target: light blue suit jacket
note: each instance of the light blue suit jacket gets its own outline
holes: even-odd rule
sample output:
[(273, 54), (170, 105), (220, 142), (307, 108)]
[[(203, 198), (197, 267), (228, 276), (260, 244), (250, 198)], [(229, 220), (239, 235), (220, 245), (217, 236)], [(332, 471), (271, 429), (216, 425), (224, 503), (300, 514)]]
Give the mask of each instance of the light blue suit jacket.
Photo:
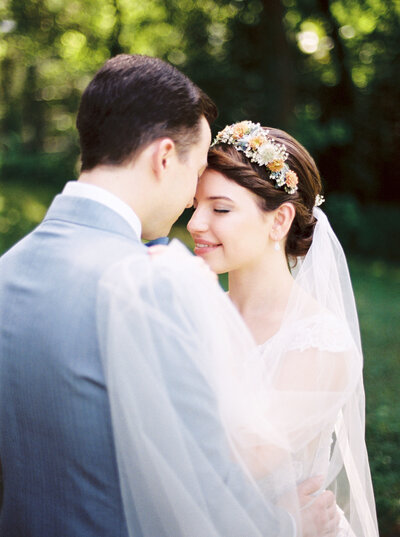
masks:
[[(111, 265), (131, 253), (146, 255), (146, 250), (127, 222), (111, 209), (91, 200), (57, 195), (42, 223), (0, 259), (0, 457), (3, 469), (4, 491), (0, 519), (0, 535), (6, 537), (127, 537), (127, 531), (120, 491), (107, 394), (99, 352), (96, 324), (96, 297), (98, 281)], [(208, 447), (215, 437), (215, 457), (213, 465), (221, 468), (222, 479), (230, 481), (242, 503), (250, 506), (256, 525), (269, 535), (276, 519), (273, 510), (258, 502), (237, 468), (230, 463), (216, 411), (209, 408), (214, 404), (211, 398), (203, 402), (198, 414), (203, 416), (199, 430), (207, 436)], [(180, 392), (179, 397), (183, 419), (185, 411), (184, 398)], [(190, 382), (202, 384), (202, 379), (194, 374)], [(288, 516), (288, 536), (292, 535), (291, 522)], [(139, 521), (134, 537), (141, 537)], [(179, 367), (175, 357), (171, 367)], [(196, 422), (192, 425), (196, 435)]]

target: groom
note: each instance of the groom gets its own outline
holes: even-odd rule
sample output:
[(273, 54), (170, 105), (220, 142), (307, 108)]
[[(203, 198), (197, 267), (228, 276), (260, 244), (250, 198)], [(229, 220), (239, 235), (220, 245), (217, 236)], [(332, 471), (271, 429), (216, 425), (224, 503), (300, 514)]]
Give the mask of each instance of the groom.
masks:
[[(191, 206), (198, 178), (205, 169), (211, 136), (209, 124), (216, 118), (216, 108), (210, 99), (186, 77), (172, 66), (157, 59), (143, 56), (120, 55), (106, 62), (84, 92), (77, 119), (82, 155), (82, 172), (77, 182), (69, 182), (53, 202), (41, 224), (0, 259), (0, 455), (4, 486), (0, 518), (0, 535), (10, 537), (128, 537), (128, 532), (120, 489), (106, 386), (100, 361), (98, 337), (96, 331), (96, 294), (98, 281), (111, 265), (133, 253), (146, 256), (147, 250), (140, 241), (166, 235), (185, 207)], [(244, 507), (249, 503), (261, 535), (269, 536), (274, 525), (274, 509), (258, 504), (247, 481), (232, 463), (232, 473), (239, 484), (239, 499)], [(306, 536), (308, 523), (315, 528), (315, 535), (335, 535), (334, 498), (326, 492), (304, 514)], [(216, 410), (210, 411), (210, 400), (194, 402), (191, 398), (197, 387), (186, 383), (186, 392), (180, 393), (182, 413), (187, 401), (198, 406), (199, 421), (208, 421), (210, 431), (215, 431), (215, 446), (207, 452), (210, 456), (229, 458), (230, 453), (221, 453), (217, 437), (222, 433)], [(290, 537), (297, 533), (288, 514), (282, 520), (281, 534)], [(311, 481), (300, 492), (300, 502), (305, 504), (316, 487)], [(231, 534), (228, 519), (220, 521), (227, 537)], [(141, 537), (140, 521), (134, 537)], [(214, 441), (212, 436), (206, 439), (208, 446)]]

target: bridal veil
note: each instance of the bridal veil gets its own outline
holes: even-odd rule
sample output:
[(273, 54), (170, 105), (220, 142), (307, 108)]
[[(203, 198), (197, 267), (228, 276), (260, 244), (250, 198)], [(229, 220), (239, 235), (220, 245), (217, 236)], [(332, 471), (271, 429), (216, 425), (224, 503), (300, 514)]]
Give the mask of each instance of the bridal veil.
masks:
[(325, 215), (318, 207), (313, 212), (316, 222), (312, 244), (306, 256), (296, 260), (292, 271), (294, 281), (284, 316), (276, 334), (260, 348), (259, 373), (264, 388), (260, 388), (265, 399), (263, 403), (270, 426), (283, 432), (286, 436), (297, 483), (313, 475), (324, 475), (324, 488), (334, 491), (341, 514), (339, 537), (378, 537), (378, 532), (373, 491), (365, 442), (365, 401), (362, 375), (363, 361), (357, 313), (350, 277), (344, 252)]

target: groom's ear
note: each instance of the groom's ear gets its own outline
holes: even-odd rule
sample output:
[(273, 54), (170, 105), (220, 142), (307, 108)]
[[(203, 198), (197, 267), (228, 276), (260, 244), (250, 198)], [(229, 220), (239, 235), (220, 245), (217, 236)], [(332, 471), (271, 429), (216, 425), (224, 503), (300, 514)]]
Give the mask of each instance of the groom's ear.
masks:
[(176, 157), (176, 146), (174, 142), (171, 138), (162, 138), (153, 142), (153, 150), (151, 154), (151, 162), (152, 168), (156, 178), (160, 180), (169, 172), (172, 166), (173, 162)]
[(271, 238), (275, 241), (279, 241), (285, 238), (289, 231), (292, 223), (295, 216), (295, 209), (292, 203), (289, 202), (281, 204), (275, 211), (273, 224), (272, 229)]

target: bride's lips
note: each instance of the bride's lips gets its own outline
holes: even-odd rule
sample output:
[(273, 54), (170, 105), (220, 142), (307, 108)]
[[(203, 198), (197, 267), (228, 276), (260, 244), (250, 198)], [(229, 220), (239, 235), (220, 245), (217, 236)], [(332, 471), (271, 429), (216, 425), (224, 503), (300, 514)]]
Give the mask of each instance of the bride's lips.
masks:
[(194, 251), (195, 255), (204, 255), (211, 252), (216, 250), (217, 248), (221, 246), (221, 244), (212, 243), (212, 242), (200, 239), (194, 239), (195, 245)]

